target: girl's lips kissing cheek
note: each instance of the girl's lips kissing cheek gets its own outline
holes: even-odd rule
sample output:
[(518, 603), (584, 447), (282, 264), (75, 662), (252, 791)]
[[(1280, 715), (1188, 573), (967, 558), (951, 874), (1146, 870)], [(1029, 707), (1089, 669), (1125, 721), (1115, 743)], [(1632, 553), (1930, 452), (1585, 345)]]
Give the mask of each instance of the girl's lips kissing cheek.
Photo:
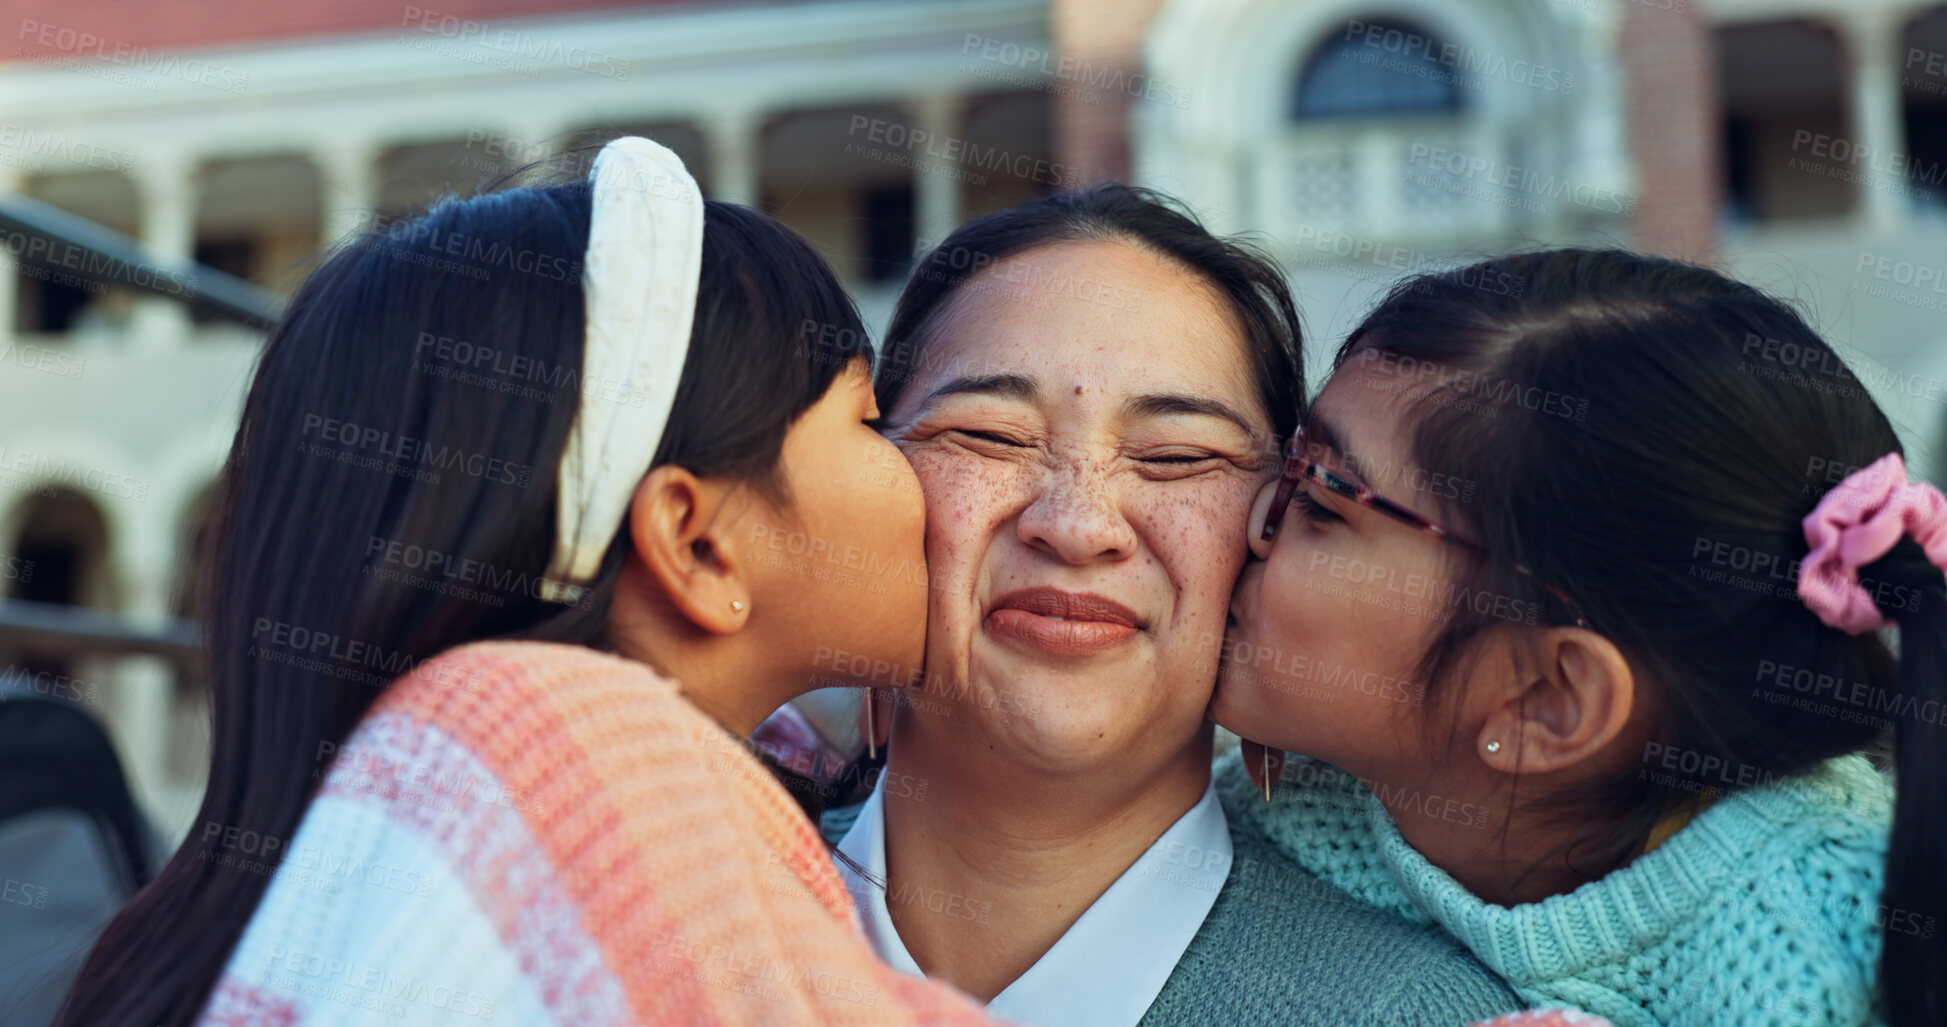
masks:
[(1000, 641), (1052, 655), (1065, 656), (1092, 655), (1127, 644), (1135, 639), (1146, 625), (1126, 607), (1098, 594), (1068, 592), (1046, 587), (1017, 590), (999, 598), (984, 621), (986, 631)]

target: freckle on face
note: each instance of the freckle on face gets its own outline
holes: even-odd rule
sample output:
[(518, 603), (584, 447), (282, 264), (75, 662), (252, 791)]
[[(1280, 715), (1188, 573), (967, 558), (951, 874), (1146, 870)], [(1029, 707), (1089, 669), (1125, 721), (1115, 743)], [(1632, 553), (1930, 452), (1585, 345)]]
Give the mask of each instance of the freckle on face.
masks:
[[(903, 396), (892, 418), (915, 427), (906, 437), (929, 504), (928, 559), (938, 583), (929, 617), (928, 674), (980, 688), (990, 683), (1046, 700), (1043, 716), (1025, 719), (975, 709), (953, 744), (1069, 768), (1106, 764), (1152, 767), (1197, 743), (1218, 655), (1198, 638), (1220, 635), (1232, 583), (1247, 554), (1242, 531), (1262, 477), (1241, 465), (1190, 478), (1151, 477), (1135, 458), (1162, 441), (1175, 441), (1174, 419), (1128, 412), (1130, 397), (1181, 390), (1218, 397), (1233, 408), (1260, 414), (1245, 337), (1235, 330), (1223, 298), (1183, 269), (1139, 248), (1099, 242), (1047, 247), (1015, 258), (1055, 271), (1111, 263), (1122, 276), (1146, 283), (1159, 301), (1144, 319), (1113, 318), (1089, 305), (1046, 311), (1005, 292), (968, 293), (936, 342), (937, 369)], [(1044, 582), (1103, 592), (1150, 613), (1151, 629), (1131, 652), (1068, 667), (1049, 665), (987, 639), (988, 601), (1007, 589)], [(1043, 383), (1041, 397), (986, 404), (1037, 430), (1034, 457), (1001, 462), (942, 434), (988, 418), (934, 411), (922, 425), (922, 399), (953, 368), (1015, 371)], [(1095, 542), (1082, 536), (1100, 520), (1117, 526), (1116, 545), (1076, 557), (1043, 549), (1044, 539), (1024, 539), (1022, 525), (1072, 540), (1077, 551)], [(1256, 416), (1246, 433), (1264, 434), (1270, 427)], [(1062, 376), (1072, 403), (1059, 403)], [(1113, 347), (1089, 341), (1116, 337)]]

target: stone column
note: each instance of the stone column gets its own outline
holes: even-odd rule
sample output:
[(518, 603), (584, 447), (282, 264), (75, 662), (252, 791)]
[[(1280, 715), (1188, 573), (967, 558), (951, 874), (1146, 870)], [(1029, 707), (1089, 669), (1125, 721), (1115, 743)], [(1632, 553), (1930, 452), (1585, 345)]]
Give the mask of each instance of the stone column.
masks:
[(934, 245), (945, 238), (959, 223), (961, 209), (960, 152), (964, 145), (962, 125), (963, 99), (956, 95), (928, 95), (913, 101), (912, 108), (916, 130), (925, 133), (930, 142), (913, 156), (926, 162), (926, 170), (915, 169), (915, 230), (919, 241)]
[(379, 179), (377, 171), (380, 152), (377, 146), (369, 143), (357, 143), (352, 145), (332, 147), (314, 151), (311, 157), (320, 174), (320, 239), (327, 248), (346, 236), (372, 226), (379, 200)]
[[(148, 258), (158, 266), (135, 270), (138, 275), (163, 274), (187, 270), (193, 259), (200, 176), (196, 159), (186, 154), (157, 154), (142, 158), (135, 168), (140, 204), (140, 241)], [(135, 302), (131, 330), (131, 349), (142, 352), (170, 352), (185, 345), (191, 325), (187, 306), (175, 297), (145, 296)]]
[(753, 207), (759, 204), (761, 187), (759, 154), (762, 117), (756, 112), (748, 109), (736, 108), (717, 112), (702, 121), (710, 173), (706, 191), (708, 198)]
[(1911, 185), (1895, 164), (1908, 154), (1901, 110), (1900, 18), (1891, 11), (1868, 9), (1849, 14), (1840, 24), (1850, 55), (1852, 141), (1860, 153), (1852, 167), (1857, 173), (1858, 202), (1854, 213), (1861, 227), (1876, 233), (1897, 230), (1911, 208), (1905, 192)]

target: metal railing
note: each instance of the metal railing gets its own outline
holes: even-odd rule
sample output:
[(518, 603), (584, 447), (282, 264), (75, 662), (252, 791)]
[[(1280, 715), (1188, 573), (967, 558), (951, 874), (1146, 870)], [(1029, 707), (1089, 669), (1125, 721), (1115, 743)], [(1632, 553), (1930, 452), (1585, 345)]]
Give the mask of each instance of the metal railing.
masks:
[[(105, 285), (173, 299), (211, 317), (263, 331), (276, 322), (284, 301), (272, 292), (230, 274), (193, 262), (181, 263), (154, 259), (137, 240), (80, 216), (26, 196), (0, 192), (0, 238), (10, 255), (23, 265), (55, 271)], [(77, 654), (109, 653), (160, 655), (182, 668), (195, 667), (201, 660), (200, 636), (195, 623), (174, 617), (160, 625), (137, 623), (111, 611), (19, 600), (0, 600), (0, 645), (18, 651)]]

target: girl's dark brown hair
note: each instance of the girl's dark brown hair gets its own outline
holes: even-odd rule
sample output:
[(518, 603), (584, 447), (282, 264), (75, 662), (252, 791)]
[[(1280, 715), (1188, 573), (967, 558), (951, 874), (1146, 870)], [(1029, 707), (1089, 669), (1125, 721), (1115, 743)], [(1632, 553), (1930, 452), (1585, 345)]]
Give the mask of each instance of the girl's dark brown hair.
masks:
[[(185, 842), (159, 874), (108, 924), (67, 998), (62, 1025), (185, 1025), (194, 1021), (273, 878), (222, 864), (222, 839), (238, 831), (289, 843), (327, 763), (394, 676), (455, 646), (489, 638), (530, 638), (602, 647), (611, 599), (628, 550), (627, 532), (618, 533), (584, 602), (564, 607), (537, 596), (556, 530), (557, 469), (584, 392), (591, 402), (631, 402), (612, 382), (583, 381), (585, 310), (580, 271), (589, 236), (592, 189), (585, 182), (505, 191), (454, 201), (357, 239), (333, 255), (304, 283), (266, 342), (222, 480), (206, 610), (214, 711), (212, 763), (203, 802)], [(847, 364), (816, 360), (800, 343), (807, 322), (862, 333), (856, 309), (825, 262), (801, 239), (761, 212), (712, 201), (705, 205), (700, 288), (688, 354), (655, 463), (746, 481), (774, 496), (783, 494), (778, 462), (789, 425), (821, 398)], [(389, 473), (310, 452), (319, 417), (419, 442), (432, 452), (478, 455), (486, 472)], [(410, 546), (489, 568), (526, 586), (496, 590), (502, 604), (460, 599), (365, 573), (374, 541)], [(311, 660), (279, 661), (270, 637), (256, 650), (265, 625), (291, 625), (383, 655), (383, 667), (349, 668)], [(483, 385), (477, 354), (497, 354)], [(547, 370), (509, 380), (506, 367)]]
[[(1898, 792), (1881, 904), (1923, 916), (1947, 913), (1947, 726), (1925, 712), (1947, 709), (1947, 581), (1910, 539), (1861, 573), (1885, 614), (1900, 625), (1898, 658), (1877, 634), (1854, 636), (1826, 626), (1797, 598), (1792, 572), (1809, 551), (1800, 523), (1843, 471), (1863, 467), (1901, 446), (1888, 420), (1837, 354), (1789, 306), (1702, 267), (1617, 251), (1564, 249), (1496, 258), (1469, 267), (1414, 277), (1398, 285), (1345, 341), (1334, 367), (1366, 354), (1417, 386), (1411, 452), (1421, 468), (1474, 483), (1466, 499), (1436, 496), (1445, 522), (1473, 534), (1491, 553), (1533, 569), (1532, 578), (1489, 560), (1465, 558), (1456, 578), (1458, 594), (1516, 597), (1565, 620), (1535, 579), (1556, 582), (1577, 602), (1592, 628), (1618, 645), (1645, 686), (1654, 721), (1648, 744), (1719, 760), (1757, 782), (1806, 772), (1823, 760), (1892, 742)], [(1695, 797), (1632, 772), (1600, 789), (1546, 800), (1565, 813), (1604, 825), (1562, 855), (1585, 876), (1600, 876), (1640, 850), (1654, 823)], [(1885, 930), (1878, 996), (1894, 1025), (1947, 1024), (1947, 935)], [(1765, 675), (1781, 667), (1863, 686), (1881, 714), (1853, 719), (1767, 698)], [(1503, 619), (1465, 603), (1453, 610), (1419, 668), (1431, 701)], [(1739, 566), (1778, 568), (1771, 574), (1737, 575)]]

